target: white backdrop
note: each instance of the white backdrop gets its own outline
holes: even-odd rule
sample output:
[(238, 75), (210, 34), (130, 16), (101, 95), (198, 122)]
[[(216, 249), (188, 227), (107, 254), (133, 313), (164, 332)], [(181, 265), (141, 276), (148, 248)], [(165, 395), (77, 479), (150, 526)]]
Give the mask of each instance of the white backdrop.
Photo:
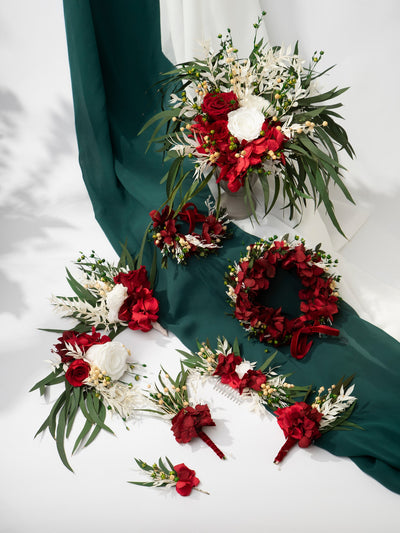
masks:
[[(399, 522), (399, 498), (360, 471), (351, 461), (330, 455), (317, 447), (293, 450), (279, 469), (271, 463), (284, 438), (272, 416), (262, 420), (214, 392), (205, 394), (218, 426), (208, 432), (229, 458), (223, 463), (202, 443), (180, 446), (174, 440), (167, 424), (153, 420), (137, 421), (128, 433), (117, 419), (110, 422), (118, 436), (101, 435), (91, 447), (77, 454), (72, 461), (76, 474), (69, 473), (60, 462), (50, 435), (33, 441), (33, 435), (50, 410), (49, 403), (26, 391), (49, 370), (45, 363), (55, 336), (37, 331), (38, 327), (68, 327), (52, 313), (48, 300), (51, 293), (69, 294), (63, 268), (82, 251), (93, 249), (110, 260), (116, 256), (95, 221), (80, 173), (76, 143), (61, 0), (4, 0), (0, 5), (0, 201), (1, 233), (0, 264), (2, 344), (1, 356), (3, 381), (0, 390), (0, 420), (2, 435), (0, 446), (0, 533), (96, 530), (100, 533), (129, 526), (133, 531), (213, 532), (252, 529), (306, 532), (319, 531), (393, 531)], [(359, 158), (348, 162), (347, 183), (357, 198), (357, 207), (343, 206), (341, 219), (352, 238), (347, 244), (309, 212), (298, 231), (311, 241), (322, 238), (325, 247), (340, 251), (345, 297), (366, 318), (400, 339), (399, 312), (399, 188), (396, 139), (399, 114), (397, 103), (399, 42), (395, 35), (400, 9), (396, 1), (380, 1), (378, 13), (372, 0), (328, 3), (291, 1), (259, 2), (269, 13), (266, 21), (269, 38), (275, 43), (301, 41), (301, 52), (308, 58), (316, 48), (325, 50), (325, 66), (337, 63), (328, 84), (353, 87), (344, 95), (346, 126)], [(164, 42), (180, 61), (197, 50), (197, 38), (211, 38), (230, 25), (240, 47), (246, 45), (248, 30), (260, 11), (257, 2), (221, 1), (163, 0)], [(199, 493), (185, 499), (173, 493), (127, 485), (126, 480), (143, 479), (133, 466), (133, 456), (152, 461), (164, 454), (195, 469), (210, 497)], [(156, 333), (127, 332), (123, 338), (137, 360), (150, 364), (149, 372), (156, 370), (161, 361), (172, 373), (179, 367), (175, 349), (181, 345), (172, 335), (167, 339)], [(286, 222), (278, 211), (267, 220), (267, 227), (256, 230), (261, 234), (284, 230)], [(173, 30), (169, 37), (167, 22)]]

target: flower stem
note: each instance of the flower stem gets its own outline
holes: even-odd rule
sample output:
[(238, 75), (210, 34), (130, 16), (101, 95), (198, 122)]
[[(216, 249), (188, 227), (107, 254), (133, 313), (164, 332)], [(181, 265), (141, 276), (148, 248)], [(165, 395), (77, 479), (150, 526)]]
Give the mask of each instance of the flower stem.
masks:
[(203, 441), (204, 442), (222, 459), (226, 458), (222, 451), (218, 448), (208, 436), (201, 430), (197, 432), (197, 434)]
[(193, 490), (195, 490), (204, 494), (209, 495), (210, 495), (210, 493), (201, 489), (197, 488), (198, 487), (193, 487)]
[(274, 464), (279, 464), (284, 458), (290, 450), (298, 441), (292, 437), (289, 436), (284, 444), (281, 448), (279, 452), (274, 461)]

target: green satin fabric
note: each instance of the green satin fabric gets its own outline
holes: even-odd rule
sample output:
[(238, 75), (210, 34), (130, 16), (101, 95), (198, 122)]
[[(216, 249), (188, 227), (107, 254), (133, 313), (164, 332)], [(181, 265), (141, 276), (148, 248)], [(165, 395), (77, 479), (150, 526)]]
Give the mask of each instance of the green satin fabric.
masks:
[[(160, 109), (160, 95), (154, 85), (171, 66), (161, 52), (158, 0), (65, 0), (64, 5), (80, 161), (84, 179), (93, 205), (96, 217), (116, 251), (120, 252), (120, 243), (127, 240), (129, 249), (134, 253), (138, 250), (146, 227), (150, 220), (148, 214), (151, 209), (157, 209), (165, 199), (165, 189), (158, 183), (166, 171), (159, 154), (151, 152), (145, 155), (146, 138), (136, 135), (146, 120)], [(400, 493), (400, 417), (397, 403), (400, 383), (400, 344), (378, 328), (360, 319), (347, 303), (342, 303), (340, 314), (334, 324), (341, 331), (340, 338), (316, 339), (310, 352), (304, 360), (298, 361), (290, 357), (288, 346), (280, 349), (276, 359), (283, 373), (294, 372), (290, 380), (299, 385), (311, 384), (329, 386), (343, 376), (355, 373), (356, 395), (360, 400), (351, 419), (365, 430), (333, 431), (318, 439), (317, 444), (336, 455), (349, 457), (362, 469), (393, 491)], [(168, 270), (158, 270), (155, 293), (160, 302), (160, 322), (193, 350), (196, 339), (203, 340), (224, 336), (232, 342), (235, 337), (239, 338), (245, 358), (260, 364), (266, 359), (265, 346), (248, 339), (239, 324), (229, 316), (231, 310), (227, 303), (223, 278), (230, 260), (238, 259), (245, 245), (255, 241), (254, 237), (235, 228), (233, 237), (218, 254), (199, 260), (192, 258), (187, 267), (177, 265), (170, 260)], [(281, 294), (283, 309), (296, 309), (297, 293), (289, 290)], [(144, 262), (150, 266), (154, 246), (149, 243), (145, 249)], [(201, 210), (201, 199), (195, 201)], [(282, 290), (290, 285), (282, 282)]]

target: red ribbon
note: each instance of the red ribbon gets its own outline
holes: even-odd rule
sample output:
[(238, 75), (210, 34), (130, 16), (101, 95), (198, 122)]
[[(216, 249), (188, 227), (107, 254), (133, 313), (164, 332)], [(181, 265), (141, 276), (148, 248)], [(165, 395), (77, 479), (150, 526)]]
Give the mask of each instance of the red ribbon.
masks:
[(307, 335), (316, 333), (328, 335), (333, 336), (338, 336), (340, 332), (338, 329), (329, 326), (323, 325), (314, 325), (312, 326), (304, 326), (296, 331), (295, 332), (292, 337), (291, 344), (290, 348), (292, 356), (297, 359), (302, 359), (309, 351), (313, 343), (313, 340), (308, 341)]
[(284, 444), (281, 448), (276, 457), (274, 460), (274, 464), (279, 464), (284, 458), (290, 450), (298, 441), (298, 440), (290, 436), (289, 436)]
[(187, 221), (189, 225), (189, 233), (193, 233), (196, 223), (200, 222), (204, 222), (206, 217), (202, 214), (198, 212), (197, 207), (192, 203), (186, 203), (183, 207), (181, 213), (180, 211), (179, 216), (182, 221)]
[(198, 437), (199, 437), (218, 455), (221, 459), (225, 459), (225, 455), (223, 453), (207, 435), (201, 430), (200, 429), (197, 433)]

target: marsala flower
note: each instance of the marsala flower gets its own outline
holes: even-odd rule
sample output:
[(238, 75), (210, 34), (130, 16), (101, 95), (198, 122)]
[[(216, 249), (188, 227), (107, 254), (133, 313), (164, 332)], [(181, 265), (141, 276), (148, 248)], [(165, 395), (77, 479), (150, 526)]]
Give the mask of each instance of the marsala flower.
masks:
[(234, 388), (238, 388), (240, 383), (240, 379), (236, 372), (236, 367), (242, 363), (243, 359), (232, 352), (225, 356), (221, 353), (218, 358), (218, 363), (213, 374), (221, 377), (221, 383), (226, 384)]
[(59, 344), (54, 344), (54, 352), (58, 354), (61, 358), (61, 363), (68, 363), (74, 360), (74, 357), (67, 355), (69, 349), (65, 346), (68, 344), (79, 349), (84, 353), (92, 346), (98, 344), (103, 344), (111, 341), (107, 335), (102, 335), (96, 331), (94, 327), (92, 329), (92, 333), (78, 333), (74, 331), (67, 331), (63, 332), (62, 336), (58, 338)]
[(143, 289), (141, 296), (138, 298), (133, 295), (127, 298), (121, 307), (119, 314), (119, 318), (121, 321), (128, 322), (128, 327), (133, 330), (139, 330), (146, 332), (152, 329), (152, 322), (157, 321), (158, 317), (159, 305), (158, 301), (152, 294), (152, 290), (148, 289)]
[(240, 379), (238, 390), (241, 395), (243, 391), (246, 387), (257, 391), (261, 391), (261, 385), (265, 383), (267, 379), (265, 375), (261, 371), (257, 370), (251, 370), (253, 369), (247, 371), (245, 375)]
[(189, 406), (180, 410), (172, 419), (172, 425), (171, 430), (173, 431), (176, 441), (180, 443), (185, 443), (189, 442), (194, 438), (198, 436), (198, 432), (205, 426), (215, 426), (215, 423), (212, 419), (208, 406), (199, 404), (194, 407)]
[(118, 315), (119, 320), (128, 323), (128, 327), (133, 330), (140, 330), (146, 332), (153, 328), (152, 323), (158, 320), (159, 303), (157, 299), (153, 296), (153, 292), (150, 288), (150, 283), (147, 276), (146, 267), (142, 266), (139, 269), (125, 273), (119, 273), (114, 279), (114, 283), (119, 283), (126, 287), (128, 291), (128, 296), (120, 308)]
[(153, 228), (159, 227), (163, 227), (164, 226), (166, 221), (172, 219), (175, 213), (175, 211), (168, 206), (165, 206), (162, 211), (161, 213), (156, 210), (152, 210), (149, 214), (153, 221)]
[(183, 463), (180, 464), (176, 465), (175, 464), (174, 469), (177, 475), (178, 479), (176, 486), (176, 491), (182, 496), (186, 496), (190, 495), (191, 491), (195, 487), (199, 484), (199, 479), (195, 476), (196, 472), (194, 470), (190, 469)]

